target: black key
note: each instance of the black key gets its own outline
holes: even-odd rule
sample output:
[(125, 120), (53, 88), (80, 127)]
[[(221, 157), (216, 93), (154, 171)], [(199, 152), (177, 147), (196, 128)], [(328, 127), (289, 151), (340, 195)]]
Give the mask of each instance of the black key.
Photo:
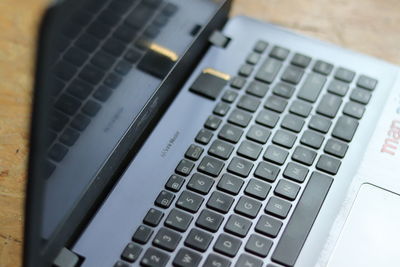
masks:
[(220, 234), (214, 246), (214, 250), (222, 254), (230, 257), (234, 257), (237, 253), (240, 247), (242, 242), (238, 239), (226, 234)]
[(206, 73), (201, 73), (192, 85), (190, 89), (193, 92), (213, 100), (217, 99), (220, 93), (227, 83), (227, 81), (223, 79), (213, 75)]
[(244, 191), (245, 193), (246, 194), (253, 197), (261, 200), (265, 200), (271, 188), (272, 187), (268, 184), (257, 179), (251, 179), (247, 185)]
[(338, 171), (341, 164), (341, 161), (330, 156), (325, 155), (321, 155), (316, 165), (316, 168), (329, 174), (335, 175)]
[(239, 89), (243, 88), (244, 84), (245, 86), (246, 81), (247, 80), (243, 77), (236, 76), (231, 79), (230, 86), (233, 88)]
[(319, 134), (315, 132), (310, 130), (306, 130), (303, 134), (300, 140), (301, 143), (315, 149), (319, 149), (321, 146), (324, 140), (324, 136)]
[(212, 232), (217, 232), (224, 219), (225, 218), (221, 215), (206, 209), (204, 209), (200, 214), (195, 224), (199, 227)]
[(218, 135), (218, 137), (222, 139), (233, 143), (237, 143), (241, 137), (243, 133), (243, 130), (235, 126), (229, 124), (225, 124), (220, 131)]
[(282, 80), (289, 83), (296, 85), (300, 82), (302, 77), (303, 77), (304, 72), (305, 71), (300, 68), (292, 66), (288, 66), (285, 70), (281, 77)]
[[(115, 31), (114, 30), (113, 36), (121, 41), (125, 43), (129, 43), (133, 41), (137, 34), (137, 31), (132, 28), (128, 27), (124, 25), (119, 25)], [(133, 61), (132, 63), (134, 63)]]
[(65, 127), (69, 120), (67, 116), (62, 113), (55, 110), (52, 110), (52, 114), (50, 118), (50, 122), (49, 122), (51, 129), (57, 132), (60, 132)]
[(190, 250), (185, 248), (181, 248), (178, 252), (173, 261), (173, 265), (177, 267), (188, 267), (199, 266), (200, 262), (202, 258), (201, 255)]
[(190, 224), (193, 219), (194, 218), (190, 215), (177, 209), (172, 209), (165, 221), (164, 225), (180, 232), (185, 232), (188, 228)]
[(329, 75), (333, 69), (333, 65), (329, 63), (325, 62), (321, 60), (317, 60), (313, 68), (313, 71), (317, 72), (324, 75)]
[(84, 105), (82, 109), (83, 113), (87, 115), (92, 117), (96, 115), (100, 109), (101, 107), (101, 105), (96, 102), (92, 100), (88, 100), (85, 105)]
[(372, 78), (365, 75), (360, 75), (360, 76), (357, 81), (357, 86), (371, 91), (374, 90), (378, 82), (377, 80)]
[(279, 113), (282, 113), (285, 109), (288, 103), (287, 101), (282, 98), (275, 96), (269, 96), (264, 104), (264, 107), (271, 110), (275, 111)]
[(263, 148), (259, 145), (249, 141), (245, 140), (240, 144), (240, 145), (237, 151), (238, 155), (239, 155), (252, 160), (256, 160), (260, 154), (262, 149)]
[(322, 133), (327, 133), (330, 128), (331, 124), (332, 124), (331, 120), (327, 119), (327, 118), (316, 115), (313, 115), (309, 123), (309, 128), (313, 129)]
[(255, 78), (258, 80), (269, 83), (272, 83), (279, 72), (282, 66), (282, 62), (272, 58), (267, 58), (257, 72)]
[(170, 252), (174, 251), (178, 245), (181, 239), (181, 235), (173, 231), (163, 227), (159, 229), (159, 230), (154, 238), (153, 243), (154, 246), (161, 248)]
[(57, 101), (55, 104), (55, 107), (60, 110), (69, 115), (74, 115), (75, 113), (79, 108), (81, 104), (82, 103), (78, 100), (66, 94), (63, 94)]
[(195, 228), (190, 231), (185, 241), (185, 245), (201, 252), (205, 252), (209, 246), (213, 238), (213, 236), (212, 235), (197, 229)]
[(161, 31), (159, 27), (155, 25), (152, 25), (148, 26), (146, 30), (145, 30), (143, 34), (150, 39), (154, 39), (155, 38), (159, 35)]
[(140, 244), (146, 244), (149, 240), (153, 232), (154, 231), (150, 228), (144, 225), (142, 225), (138, 227), (138, 228), (135, 232), (132, 238), (132, 240)]
[(298, 182), (302, 183), (305, 179), (308, 173), (308, 169), (296, 163), (290, 162), (289, 162), (284, 171), (283, 174), (284, 177), (292, 180)]
[(283, 130), (277, 130), (273, 138), (272, 137), (272, 142), (275, 144), (280, 145), (286, 148), (292, 148), (297, 138), (297, 136), (293, 134)]
[(258, 125), (253, 125), (249, 130), (247, 133), (246, 137), (251, 140), (257, 142), (261, 144), (265, 144), (269, 138), (270, 134), (271, 136), (271, 131), (268, 129)]
[(299, 187), (298, 185), (283, 179), (281, 179), (275, 188), (274, 193), (279, 196), (286, 199), (291, 200), (295, 200), (300, 189), (300, 185)]
[(239, 100), (237, 107), (238, 107), (247, 111), (251, 112), (255, 112), (260, 104), (262, 102), (256, 98), (252, 96), (248, 95), (243, 95)]
[(103, 85), (101, 85), (96, 91), (93, 96), (95, 98), (100, 101), (104, 102), (111, 96), (112, 92), (113, 91), (109, 88)]
[(346, 95), (349, 88), (349, 85), (343, 82), (336, 80), (332, 80), (328, 87), (328, 92), (335, 94), (339, 96), (344, 96)]
[(305, 123), (303, 119), (295, 115), (289, 114), (287, 114), (283, 119), (281, 125), (281, 127), (292, 131), (298, 133), (300, 132), (304, 124)]
[(229, 267), (231, 264), (231, 262), (227, 259), (218, 255), (214, 254), (210, 254), (207, 258), (205, 262), (204, 266), (217, 267)]
[(80, 78), (93, 85), (97, 85), (103, 78), (105, 74), (103, 71), (97, 68), (92, 65), (86, 65), (81, 71), (79, 75)]
[(58, 78), (59, 78), (67, 82), (71, 80), (72, 78), (76, 73), (77, 72), (77, 68), (73, 65), (65, 61), (61, 61), (54, 67), (54, 71)]
[(257, 116), (256, 118), (256, 122), (262, 125), (266, 126), (270, 128), (274, 128), (276, 125), (279, 119), (279, 115), (277, 113), (267, 110), (261, 110)]
[(334, 118), (336, 115), (342, 103), (342, 98), (339, 97), (332, 94), (326, 93), (322, 98), (317, 108), (317, 113), (326, 116), (330, 118)]
[(166, 266), (167, 263), (169, 259), (169, 255), (159, 250), (152, 247), (148, 248), (141, 261), (141, 265), (147, 267), (161, 267)]
[(104, 84), (113, 89), (114, 89), (121, 83), (122, 79), (122, 77), (114, 73), (109, 73), (104, 80)]
[(239, 71), (239, 75), (244, 76), (242, 77), (247, 77), (251, 74), (254, 69), (254, 67), (252, 65), (248, 64), (244, 64), (240, 67)]
[(114, 265), (114, 267), (130, 267), (130, 264), (127, 263), (122, 261), (117, 261)]
[(91, 62), (94, 65), (105, 71), (107, 71), (112, 67), (116, 60), (116, 58), (107, 53), (103, 52), (104, 51), (99, 51), (92, 57)]
[(269, 89), (269, 87), (267, 84), (257, 81), (252, 81), (249, 85), (246, 90), (247, 93), (261, 98), (264, 97)]
[(242, 254), (239, 258), (235, 265), (235, 267), (247, 266), (250, 267), (262, 267), (263, 263), (263, 261), (259, 259), (246, 254)]
[(364, 104), (368, 104), (369, 101), (371, 97), (371, 92), (368, 91), (360, 88), (354, 88), (350, 96), (350, 99), (359, 103)]
[(214, 114), (221, 116), (225, 116), (228, 112), (230, 108), (231, 107), (227, 104), (223, 102), (219, 102), (216, 106), (213, 111)]
[(219, 175), (223, 168), (225, 164), (221, 161), (208, 156), (205, 156), (200, 163), (198, 167), (198, 169), (199, 171), (211, 176), (216, 177)]
[(225, 160), (229, 158), (232, 152), (233, 152), (234, 146), (231, 145), (223, 141), (217, 139), (213, 142), (208, 151), (209, 154), (211, 155)]
[(328, 153), (337, 157), (342, 158), (344, 157), (347, 151), (348, 147), (348, 145), (344, 143), (334, 139), (329, 139), (326, 144), (324, 148), (324, 152)]
[(227, 174), (227, 173), (223, 175), (218, 184), (217, 187), (219, 190), (235, 195), (237, 195), (239, 192), (244, 183), (244, 181), (230, 174)]
[(314, 103), (317, 99), (323, 87), (326, 82), (326, 77), (323, 76), (319, 74), (313, 73), (309, 73), (297, 96), (301, 99)]
[(186, 190), (182, 192), (176, 203), (176, 206), (180, 208), (193, 213), (197, 212), (201, 205), (204, 200), (202, 197), (191, 192)]
[(264, 155), (264, 159), (273, 163), (275, 163), (279, 165), (283, 165), (287, 158), (289, 153), (285, 150), (273, 145), (269, 145), (271, 146), (268, 146), (266, 151)]
[(251, 119), (251, 114), (247, 112), (240, 110), (236, 109), (232, 111), (232, 112), (228, 118), (228, 122), (243, 127), (247, 127)]
[(333, 179), (327, 176), (314, 172), (311, 177), (283, 233), (272, 255), (272, 260), (286, 266), (294, 266), (294, 265), (301, 250), (311, 229), (332, 183)]
[(141, 55), (141, 53), (134, 49), (130, 49), (125, 53), (124, 58), (124, 59), (133, 64), (135, 64), (140, 59)]
[(252, 65), (256, 65), (258, 62), (261, 56), (260, 54), (255, 52), (252, 52), (247, 56), (246, 61), (247, 63)]
[(361, 119), (365, 111), (365, 106), (361, 104), (359, 104), (351, 101), (346, 103), (343, 109), (343, 113), (346, 115), (353, 117), (357, 119)]
[(182, 159), (179, 163), (175, 170), (176, 172), (177, 173), (184, 176), (188, 176), (193, 168), (195, 164), (192, 162), (185, 159)]
[(291, 204), (288, 202), (279, 198), (275, 197), (271, 197), (268, 202), (265, 208), (265, 212), (267, 213), (275, 216), (282, 219), (286, 218), (288, 214), (291, 207)]
[(55, 143), (49, 151), (48, 154), (49, 158), (57, 162), (59, 162), (64, 158), (68, 151), (68, 148), (61, 144)]
[(307, 56), (297, 53), (293, 56), (293, 57), (291, 61), (291, 65), (292, 64), (299, 67), (306, 68), (309, 64), (311, 62), (311, 58)]
[(142, 3), (138, 5), (137, 5), (133, 11), (128, 15), (125, 21), (126, 24), (133, 28), (137, 29), (141, 29), (142, 26), (146, 24), (146, 22), (150, 19), (152, 15), (155, 10), (151, 7), (147, 6)]
[(253, 49), (255, 52), (259, 53), (263, 53), (267, 47), (268, 45), (268, 43), (264, 41), (260, 40), (258, 40)]
[(308, 166), (311, 166), (313, 163), (317, 154), (316, 152), (301, 146), (297, 146), (295, 150), (292, 155), (292, 159), (300, 163), (302, 163)]
[(171, 204), (175, 197), (175, 195), (174, 194), (164, 190), (162, 190), (159, 194), (155, 201), (155, 205), (162, 208), (168, 208)]
[(292, 86), (288, 84), (281, 82), (279, 82), (274, 86), (273, 91), (274, 94), (288, 99), (293, 95), (295, 88)]
[(236, 99), (238, 97), (238, 93), (235, 92), (231, 90), (226, 90), (228, 91), (225, 91), (221, 99), (226, 102), (229, 103), (233, 103)]
[(281, 60), (285, 60), (287, 57), (289, 53), (289, 50), (285, 48), (278, 46), (274, 46), (272, 50), (269, 55), (274, 58)]
[(252, 222), (240, 216), (234, 214), (229, 217), (229, 218), (226, 224), (225, 225), (224, 230), (227, 232), (240, 237), (245, 237), (247, 234), (252, 224)]
[(250, 174), (250, 172), (254, 165), (250, 162), (244, 159), (237, 157), (233, 157), (227, 168), (228, 171), (232, 173), (240, 176), (245, 178), (246, 177)]
[(171, 175), (166, 184), (165, 187), (167, 189), (174, 192), (178, 192), (181, 188), (185, 180), (180, 176), (174, 174), (172, 175)]
[(134, 262), (138, 259), (140, 254), (142, 251), (142, 247), (138, 245), (133, 243), (129, 243), (122, 252), (121, 257), (124, 260), (132, 263)]
[(97, 47), (100, 41), (100, 40), (91, 35), (84, 33), (75, 43), (76, 46), (86, 51), (87, 52), (92, 53)]
[(71, 123), (71, 127), (79, 131), (81, 131), (85, 130), (89, 123), (90, 123), (90, 119), (84, 115), (82, 114), (77, 114), (75, 118), (73, 119)]
[(164, 213), (158, 210), (151, 208), (147, 213), (144, 219), (143, 218), (143, 223), (147, 224), (147, 225), (155, 227), (156, 226), (159, 224), (164, 215)]
[(187, 188), (198, 193), (203, 194), (208, 194), (208, 193), (213, 185), (214, 184), (214, 180), (213, 179), (201, 174), (197, 173), (195, 173), (189, 181), (187, 185)]
[(67, 91), (72, 95), (82, 100), (86, 99), (91, 92), (92, 92), (93, 88), (91, 85), (83, 81), (76, 79), (68, 86)]
[(161, 27), (165, 26), (168, 22), (168, 18), (167, 16), (163, 14), (159, 14), (156, 18), (154, 18), (153, 24), (159, 27)]
[(68, 61), (74, 65), (78, 67), (82, 66), (84, 62), (85, 62), (89, 55), (85, 52), (79, 48), (72, 46), (64, 55), (64, 59)]
[(357, 120), (347, 116), (341, 116), (336, 123), (332, 133), (332, 136), (342, 140), (345, 141), (350, 142), (352, 139), (357, 129), (359, 124)]
[(95, 37), (100, 40), (102, 40), (110, 33), (111, 29), (108, 25), (98, 20), (96, 20), (87, 28), (87, 32)]
[(212, 130), (216, 130), (218, 128), (222, 121), (221, 119), (212, 115), (210, 115), (207, 119), (204, 125), (204, 127), (209, 129)]
[(257, 223), (255, 227), (255, 231), (268, 236), (271, 237), (276, 237), (278, 234), (282, 226), (282, 222), (271, 217), (267, 215), (262, 215)]
[(334, 76), (335, 78), (343, 81), (349, 83), (351, 83), (355, 76), (355, 72), (344, 68), (342, 67), (341, 67), (337, 69)]
[(235, 212), (244, 216), (251, 218), (255, 218), (257, 215), (261, 207), (261, 203), (260, 202), (248, 197), (245, 196), (241, 196), (239, 200), (235, 207)]
[(255, 171), (254, 174), (256, 177), (269, 182), (274, 182), (278, 175), (280, 171), (280, 167), (279, 169), (278, 167), (266, 162), (260, 162)]
[(300, 100), (294, 100), (291, 105), (289, 109), (290, 112), (297, 115), (301, 116), (305, 118), (308, 117), (312, 109), (312, 106), (309, 104)]
[(123, 60), (120, 60), (115, 67), (114, 71), (121, 75), (125, 75), (128, 74), (131, 69), (132, 69), (133, 65), (127, 61)]
[(211, 139), (213, 135), (214, 134), (210, 131), (205, 129), (202, 129), (202, 131), (201, 129), (197, 135), (196, 134), (195, 141), (202, 144), (207, 145)]
[(204, 149), (202, 147), (192, 144), (187, 150), (185, 154), (185, 157), (191, 160), (195, 160), (194, 161), (198, 160), (203, 152)]
[(230, 208), (234, 201), (234, 199), (230, 196), (217, 191), (216, 191), (214, 192), (213, 192), (207, 203), (207, 207), (209, 208), (225, 214), (226, 213), (228, 212)]
[(266, 238), (256, 234), (252, 234), (249, 239), (247, 243), (246, 242), (245, 250), (258, 256), (262, 257), (266, 257), (268, 254), (273, 244), (274, 243), (270, 240)]
[(70, 128), (66, 128), (60, 137), (60, 142), (68, 146), (72, 146), (76, 141), (79, 137), (80, 134), (76, 131)]

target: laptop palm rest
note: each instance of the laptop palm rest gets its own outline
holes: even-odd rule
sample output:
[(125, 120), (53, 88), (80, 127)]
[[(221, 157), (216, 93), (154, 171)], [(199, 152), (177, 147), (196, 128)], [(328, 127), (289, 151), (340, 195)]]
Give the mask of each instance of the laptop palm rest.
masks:
[(400, 239), (400, 233), (399, 229), (400, 223), (400, 196), (393, 193), (370, 184), (363, 184), (360, 189), (332, 255), (328, 264), (329, 267), (338, 266), (344, 267), (347, 266), (361, 266), (365, 267), (374, 266), (400, 266), (400, 260), (398, 246), (398, 242)]

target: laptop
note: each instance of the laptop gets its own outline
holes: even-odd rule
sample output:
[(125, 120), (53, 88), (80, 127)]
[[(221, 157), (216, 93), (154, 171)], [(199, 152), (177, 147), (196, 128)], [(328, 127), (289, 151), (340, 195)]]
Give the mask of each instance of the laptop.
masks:
[(37, 55), (26, 207), (24, 267), (145, 266), (245, 266), (249, 267), (306, 266), (400, 266), (398, 251), (400, 216), (399, 150), (400, 128), (400, 76), (398, 67), (376, 59), (296, 34), (278, 26), (240, 16), (228, 19), (231, 1), (203, 0), (66, 0), (53, 2), (44, 14), (40, 28)]

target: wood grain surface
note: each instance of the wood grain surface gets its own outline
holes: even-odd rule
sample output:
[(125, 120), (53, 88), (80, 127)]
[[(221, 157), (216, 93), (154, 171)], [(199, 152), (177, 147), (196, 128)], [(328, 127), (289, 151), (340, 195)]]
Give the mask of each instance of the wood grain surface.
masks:
[[(33, 60), (34, 56), (37, 25), (39, 21), (47, 0), (0, 0), (0, 7), (0, 267), (12, 267), (21, 265), (21, 257), (23, 238), (23, 209), (28, 149), (29, 124), (32, 86)], [(301, 33), (321, 39), (398, 64), (400, 64), (400, 0), (241, 0), (237, 0), (233, 5), (232, 15), (242, 14), (279, 24)]]

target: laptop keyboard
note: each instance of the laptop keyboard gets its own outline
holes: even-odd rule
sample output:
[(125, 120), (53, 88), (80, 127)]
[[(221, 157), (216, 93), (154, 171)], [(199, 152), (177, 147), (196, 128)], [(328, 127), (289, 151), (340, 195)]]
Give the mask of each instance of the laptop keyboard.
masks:
[(132, 242), (126, 246), (115, 266), (128, 266), (132, 263), (139, 263), (143, 266), (165, 266), (171, 259), (174, 266), (197, 266), (202, 262), (204, 266), (293, 266), (309, 233), (362, 118), (366, 107), (377, 84), (377, 80), (341, 67), (297, 53), (292, 54), (288, 49), (278, 46), (273, 46), (264, 41), (258, 41), (238, 71), (238, 76), (231, 79), (229, 88), (224, 90), (210, 115), (196, 136), (162, 190), (140, 225), (133, 235)]
[(149, 42), (154, 39), (177, 11), (176, 5), (159, 0), (125, 0), (121, 1), (93, 0), (88, 2), (76, 13), (74, 18), (63, 25), (62, 33), (56, 45), (59, 53), (59, 58), (55, 61), (53, 69), (54, 75), (53, 93), (54, 109), (51, 120), (49, 133), (48, 176), (52, 173), (56, 164), (64, 158), (70, 147), (74, 145), (83, 131), (87, 128), (93, 118), (99, 111), (103, 103), (107, 101), (127, 73), (138, 64), (145, 53)]

